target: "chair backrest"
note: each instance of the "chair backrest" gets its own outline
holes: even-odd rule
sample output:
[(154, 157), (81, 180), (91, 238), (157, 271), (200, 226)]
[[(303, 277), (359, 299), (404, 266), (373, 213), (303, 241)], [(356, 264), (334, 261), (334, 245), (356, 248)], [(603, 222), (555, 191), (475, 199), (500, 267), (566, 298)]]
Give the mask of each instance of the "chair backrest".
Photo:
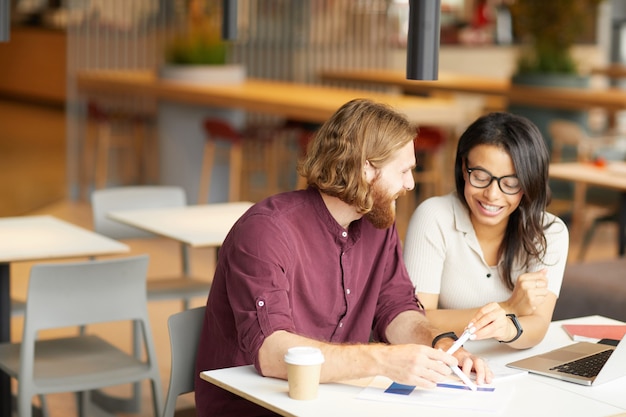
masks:
[(165, 403), (164, 413), (161, 417), (173, 417), (175, 411), (177, 396), (194, 391), (195, 371), (195, 363), (198, 344), (205, 313), (205, 307), (198, 307), (173, 314), (168, 320), (168, 325), (170, 338), (171, 354), (171, 369), (169, 387)]
[[(132, 323), (140, 332), (139, 336), (144, 348), (142, 355), (145, 359), (142, 373), (151, 377), (155, 414), (162, 410), (160, 380), (156, 352), (149, 318), (146, 285), (149, 259), (147, 255), (130, 257), (65, 263), (44, 263), (34, 265), (31, 269), (29, 280), (23, 333), (20, 348), (20, 386), (28, 387), (33, 383), (24, 383), (25, 379), (31, 379), (35, 373), (35, 350), (38, 334), (41, 330), (81, 326), (90, 324), (119, 322)], [(124, 370), (125, 374), (118, 370), (111, 372), (110, 377), (118, 381), (122, 378), (129, 378), (126, 382), (132, 382), (132, 377), (138, 370)], [(43, 364), (38, 371), (42, 375), (42, 379), (50, 378), (54, 379), (54, 372)], [(84, 359), (76, 362), (76, 370), (79, 375), (89, 369), (89, 364)], [(82, 345), (88, 349), (91, 344), (98, 341), (92, 337), (82, 337)], [(121, 358), (112, 350), (111, 366), (117, 366), (116, 361)], [(63, 339), (59, 339), (54, 349), (63, 349)], [(101, 358), (100, 354), (96, 354), (94, 360)], [(50, 354), (50, 348), (43, 351)], [(85, 383), (89, 383), (87, 377)]]
[(25, 327), (33, 331), (113, 321), (141, 319), (146, 316), (147, 309), (146, 282), (149, 256), (145, 255), (130, 257), (67, 263), (49, 263), (35, 264), (31, 269), (28, 287)]
[[(586, 161), (590, 159), (592, 150), (590, 140), (587, 135), (582, 126), (575, 122), (567, 120), (555, 119), (549, 123), (548, 129), (552, 140), (551, 159), (552, 162), (559, 162), (568, 159), (576, 159), (579, 161)], [(567, 148), (571, 151), (575, 151), (574, 157), (567, 157), (566, 152)]]
[(115, 239), (127, 239), (155, 237), (150, 233), (131, 226), (124, 225), (107, 217), (108, 212), (119, 210), (175, 207), (186, 206), (186, 196), (183, 188), (175, 186), (130, 186), (95, 190), (92, 194), (91, 199), (94, 228), (96, 232)]
[[(149, 257), (145, 255), (130, 257), (66, 263), (49, 263), (36, 264), (31, 268), (28, 289), (25, 320), (22, 341), (22, 357), (34, 357), (34, 343), (40, 330), (79, 326), (98, 323), (122, 321), (138, 321), (144, 323), (142, 327), (144, 338), (152, 340), (151, 327), (144, 325), (150, 322), (147, 307), (146, 283)], [(148, 357), (155, 357), (153, 351)]]

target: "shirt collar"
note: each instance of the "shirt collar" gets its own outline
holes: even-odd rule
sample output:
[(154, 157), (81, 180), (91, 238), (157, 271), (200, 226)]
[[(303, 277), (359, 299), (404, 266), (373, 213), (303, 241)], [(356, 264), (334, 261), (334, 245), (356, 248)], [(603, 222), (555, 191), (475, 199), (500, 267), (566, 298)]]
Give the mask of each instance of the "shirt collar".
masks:
[(455, 227), (457, 230), (466, 234), (473, 233), (473, 226), (470, 219), (469, 210), (465, 204), (461, 200), (455, 192), (452, 193), (453, 203), (453, 210), (455, 223)]

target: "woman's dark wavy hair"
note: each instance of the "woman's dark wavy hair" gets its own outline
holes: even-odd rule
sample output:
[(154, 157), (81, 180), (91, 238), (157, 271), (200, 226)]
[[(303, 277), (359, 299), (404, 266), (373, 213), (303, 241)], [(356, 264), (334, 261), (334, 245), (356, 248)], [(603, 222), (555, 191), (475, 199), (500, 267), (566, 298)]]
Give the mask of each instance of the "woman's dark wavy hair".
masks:
[(520, 182), (523, 195), (519, 206), (510, 216), (503, 241), (498, 251), (498, 259), (503, 259), (500, 272), (504, 282), (511, 291), (514, 286), (512, 280), (511, 273), (515, 260), (527, 265), (531, 259), (541, 259), (545, 256), (547, 243), (544, 231), (544, 217), (546, 208), (552, 198), (548, 181), (549, 153), (539, 129), (529, 120), (520, 116), (503, 112), (494, 112), (481, 117), (472, 123), (461, 136), (458, 143), (455, 165), (455, 179), (457, 195), (468, 209), (468, 204), (464, 197), (465, 184), (463, 171), (466, 167), (468, 154), (475, 147), (479, 145), (497, 146), (509, 154)]
[(356, 207), (359, 213), (365, 214), (371, 210), (373, 203), (370, 187), (363, 174), (366, 160), (375, 168), (382, 168), (395, 152), (416, 138), (417, 128), (409, 122), (407, 118), (386, 105), (365, 99), (355, 99), (345, 104), (327, 121), (321, 126), (308, 146), (307, 155), (298, 163), (298, 173), (306, 178), (308, 184), (328, 195), (336, 197), (347, 203)]

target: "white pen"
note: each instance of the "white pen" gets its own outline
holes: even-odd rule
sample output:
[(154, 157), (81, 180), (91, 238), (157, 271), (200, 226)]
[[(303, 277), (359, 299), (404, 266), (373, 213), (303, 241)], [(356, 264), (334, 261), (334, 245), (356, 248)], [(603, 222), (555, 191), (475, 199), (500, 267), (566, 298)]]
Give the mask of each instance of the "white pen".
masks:
[(471, 381), (467, 375), (462, 372), (458, 366), (454, 365), (455, 366), (450, 366), (450, 367), (455, 374), (456, 375), (473, 391), (477, 391), (477, 386)]
[(466, 328), (460, 337), (453, 344), (445, 353), (452, 354), (458, 350), (467, 340), (469, 340), (473, 333), (474, 329), (473, 326), (472, 328)]

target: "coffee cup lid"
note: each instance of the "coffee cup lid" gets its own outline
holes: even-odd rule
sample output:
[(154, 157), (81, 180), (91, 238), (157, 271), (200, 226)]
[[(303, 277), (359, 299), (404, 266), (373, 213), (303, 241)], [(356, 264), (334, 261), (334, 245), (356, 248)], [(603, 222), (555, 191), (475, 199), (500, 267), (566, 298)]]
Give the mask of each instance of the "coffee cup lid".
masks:
[(285, 362), (290, 364), (303, 365), (315, 365), (320, 364), (324, 362), (324, 356), (319, 348), (304, 346), (296, 347), (289, 348), (284, 358)]

